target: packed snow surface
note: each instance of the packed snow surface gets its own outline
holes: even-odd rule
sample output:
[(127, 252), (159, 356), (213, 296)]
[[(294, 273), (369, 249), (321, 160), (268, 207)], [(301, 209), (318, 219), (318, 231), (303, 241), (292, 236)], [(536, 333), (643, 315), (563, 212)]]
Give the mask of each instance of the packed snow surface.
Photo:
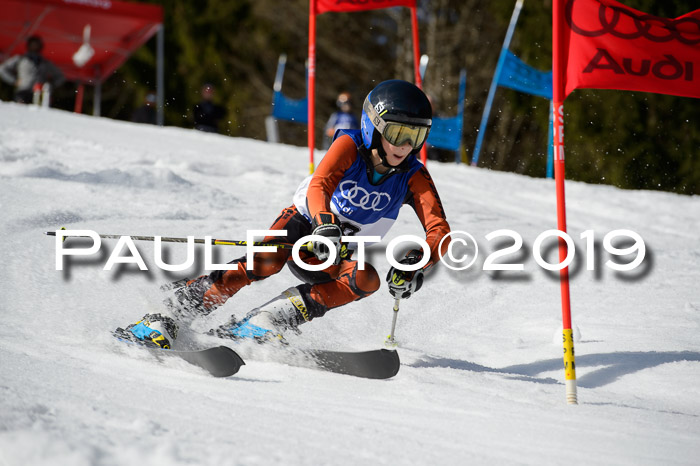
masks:
[[(204, 273), (201, 260), (184, 272), (164, 272), (155, 267), (153, 242), (137, 244), (149, 271), (142, 271), (134, 264), (117, 264), (110, 272), (103, 269), (117, 242), (104, 239), (97, 255), (65, 258), (63, 271), (56, 270), (56, 242), (42, 233), (63, 227), (109, 234), (183, 236), (245, 239), (247, 229), (268, 229), (308, 172), (308, 149), (171, 128), (161, 128), (0, 103), (1, 320), (0, 329), (0, 465), (243, 464), (630, 464), (699, 464), (700, 437), (700, 198), (659, 192), (635, 191), (567, 182), (568, 229), (576, 245), (571, 280), (579, 406), (566, 405), (562, 356), (560, 291), (557, 273), (544, 270), (533, 258), (538, 250), (552, 264), (558, 261), (552, 237), (535, 249), (535, 239), (544, 231), (556, 228), (554, 182), (452, 164), (428, 163), (452, 228), (472, 234), (480, 246), (477, 262), (463, 273), (437, 266), (418, 294), (401, 302), (396, 333), (403, 365), (397, 377), (381, 382), (252, 359), (234, 377), (217, 379), (180, 360), (160, 361), (113, 339), (110, 332), (162, 307), (160, 285)], [(357, 350), (381, 348), (390, 329), (393, 303), (384, 284), (378, 292), (305, 325), (289, 343), (303, 347)], [(193, 324), (191, 333), (209, 330), (233, 314), (240, 316), (298, 282), (287, 269), (275, 276), (246, 288), (213, 314)], [(631, 272), (615, 272), (605, 262), (629, 263), (636, 254), (616, 258), (604, 250), (604, 235), (620, 228), (640, 234), (647, 248), (643, 263)], [(389, 269), (384, 250), (388, 241), (402, 234), (424, 234), (412, 209), (405, 206), (389, 237), (368, 251), (368, 258), (383, 277)], [(514, 244), (506, 235), (489, 241), (485, 235), (504, 228), (518, 233), (524, 246), (494, 262), (524, 264), (523, 271), (483, 271), (487, 255)], [(245, 254), (243, 247), (215, 247), (215, 261), (222, 263)], [(179, 264), (187, 258), (185, 244), (166, 246), (168, 263)], [(581, 233), (593, 230), (593, 255)]]

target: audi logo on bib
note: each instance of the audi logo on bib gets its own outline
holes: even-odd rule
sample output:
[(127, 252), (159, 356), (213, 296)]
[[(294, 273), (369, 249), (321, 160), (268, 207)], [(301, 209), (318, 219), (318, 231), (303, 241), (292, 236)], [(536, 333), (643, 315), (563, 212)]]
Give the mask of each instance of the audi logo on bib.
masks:
[(346, 199), (354, 206), (366, 210), (379, 211), (383, 210), (389, 206), (391, 202), (391, 198), (388, 194), (374, 191), (370, 192), (360, 186), (357, 186), (357, 182), (352, 180), (346, 180), (339, 185), (341, 196)]

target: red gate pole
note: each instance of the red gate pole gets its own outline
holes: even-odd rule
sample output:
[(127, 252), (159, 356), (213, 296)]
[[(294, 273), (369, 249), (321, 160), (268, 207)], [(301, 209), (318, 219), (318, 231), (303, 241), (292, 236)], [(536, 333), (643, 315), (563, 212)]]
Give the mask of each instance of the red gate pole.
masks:
[[(560, 284), (562, 313), (563, 345), (567, 403), (577, 405), (576, 376), (570, 298), (569, 275), (569, 266), (560, 269)], [(557, 219), (558, 231), (567, 232), (566, 214), (565, 185), (564, 126), (564, 107), (562, 102), (555, 102), (553, 107), (554, 129), (554, 165), (557, 203)], [(565, 262), (568, 254), (568, 247), (565, 240), (559, 236), (559, 263)]]
[(84, 93), (84, 84), (83, 82), (79, 82), (76, 92), (75, 102), (74, 107), (74, 112), (77, 113), (82, 113), (82, 109)]
[[(563, 43), (564, 37), (562, 29), (563, 7), (563, 1), (554, 0), (553, 7), (553, 130), (554, 167), (557, 205), (557, 221), (558, 229), (562, 232), (566, 232), (565, 175), (564, 132), (564, 74), (566, 70), (561, 63), (560, 47)], [(568, 266), (560, 269), (560, 284), (562, 315), (563, 343), (566, 395), (568, 404), (577, 404), (576, 378), (574, 348), (571, 313), (569, 279), (569, 271)], [(564, 239), (559, 236), (559, 259), (561, 264), (568, 256), (568, 248)]]
[[(417, 12), (416, 6), (410, 7), (411, 14), (413, 51), (415, 80), (416, 86), (422, 89), (422, 80), (420, 74), (420, 62), (419, 39)], [(420, 154), (423, 165), (427, 165), (427, 150), (425, 144), (421, 150)]]
[(308, 107), (307, 138), (309, 149), (309, 173), (312, 174), (315, 169), (314, 159), (315, 137), (314, 129), (315, 117), (315, 79), (316, 57), (315, 53), (316, 45), (316, 0), (310, 0), (309, 25), (308, 69), (308, 81), (307, 85), (308, 89)]

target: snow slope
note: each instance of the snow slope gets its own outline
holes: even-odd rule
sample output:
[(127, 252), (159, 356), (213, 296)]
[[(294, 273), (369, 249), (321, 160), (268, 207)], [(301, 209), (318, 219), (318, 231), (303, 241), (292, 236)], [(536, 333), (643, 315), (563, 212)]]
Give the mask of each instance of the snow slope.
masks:
[[(482, 250), (475, 266), (462, 273), (439, 267), (413, 299), (402, 301), (397, 330), (403, 366), (396, 379), (374, 381), (253, 360), (234, 377), (216, 380), (182, 361), (157, 362), (112, 340), (109, 332), (159, 308), (161, 283), (202, 273), (201, 261), (184, 273), (167, 273), (155, 269), (152, 242), (137, 245), (150, 269), (146, 273), (131, 265), (102, 270), (116, 242), (104, 240), (100, 255), (67, 259), (66, 271), (55, 271), (55, 242), (41, 233), (63, 227), (104, 233), (245, 239), (246, 229), (267, 229), (307, 173), (307, 149), (170, 128), (159, 128), (3, 103), (0, 107), (0, 211), (2, 215), (0, 326), (0, 465), (264, 464), (698, 464), (700, 452), (700, 199), (659, 192), (632, 191), (567, 182), (569, 230), (578, 247), (571, 285), (580, 405), (567, 406), (564, 397), (558, 278), (536, 265), (532, 253), (535, 237), (556, 226), (553, 182), (449, 164), (429, 164), (453, 229), (472, 233)], [(327, 348), (366, 349), (380, 347), (391, 326), (391, 300), (384, 285), (373, 297), (333, 311), (305, 326), (294, 344)], [(233, 314), (240, 315), (297, 282), (286, 269), (279, 274), (245, 289), (193, 329), (205, 331)], [(647, 258), (635, 272), (617, 273), (602, 265), (610, 257), (601, 249), (603, 235), (615, 229), (631, 229), (644, 237)], [(504, 259), (524, 263), (524, 272), (484, 272), (483, 261), (494, 246), (483, 237), (496, 229), (513, 229), (524, 238), (523, 250)], [(593, 229), (597, 243), (595, 271), (585, 270), (585, 243), (578, 235)], [(423, 231), (408, 207), (401, 215), (390, 236)], [(388, 268), (381, 244), (368, 257), (382, 275)], [(222, 263), (245, 253), (241, 248), (218, 247), (215, 256)], [(183, 244), (167, 247), (171, 264), (185, 260)]]

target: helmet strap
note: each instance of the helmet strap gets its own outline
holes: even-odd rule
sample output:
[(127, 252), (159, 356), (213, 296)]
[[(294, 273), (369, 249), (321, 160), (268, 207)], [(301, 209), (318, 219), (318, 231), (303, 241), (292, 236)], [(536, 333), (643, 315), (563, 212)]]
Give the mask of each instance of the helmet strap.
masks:
[(376, 149), (381, 162), (380, 164), (388, 168), (390, 168), (386, 160), (386, 154), (383, 150), (381, 142), (381, 136), (376, 129), (373, 129), (371, 145), (369, 147), (365, 146), (367, 150), (368, 159), (373, 167), (377, 167), (372, 160), (373, 149)]
[(381, 160), (380, 165), (381, 165), (390, 171), (393, 167), (387, 162), (386, 153), (381, 144), (379, 146), (375, 148), (380, 159)]

